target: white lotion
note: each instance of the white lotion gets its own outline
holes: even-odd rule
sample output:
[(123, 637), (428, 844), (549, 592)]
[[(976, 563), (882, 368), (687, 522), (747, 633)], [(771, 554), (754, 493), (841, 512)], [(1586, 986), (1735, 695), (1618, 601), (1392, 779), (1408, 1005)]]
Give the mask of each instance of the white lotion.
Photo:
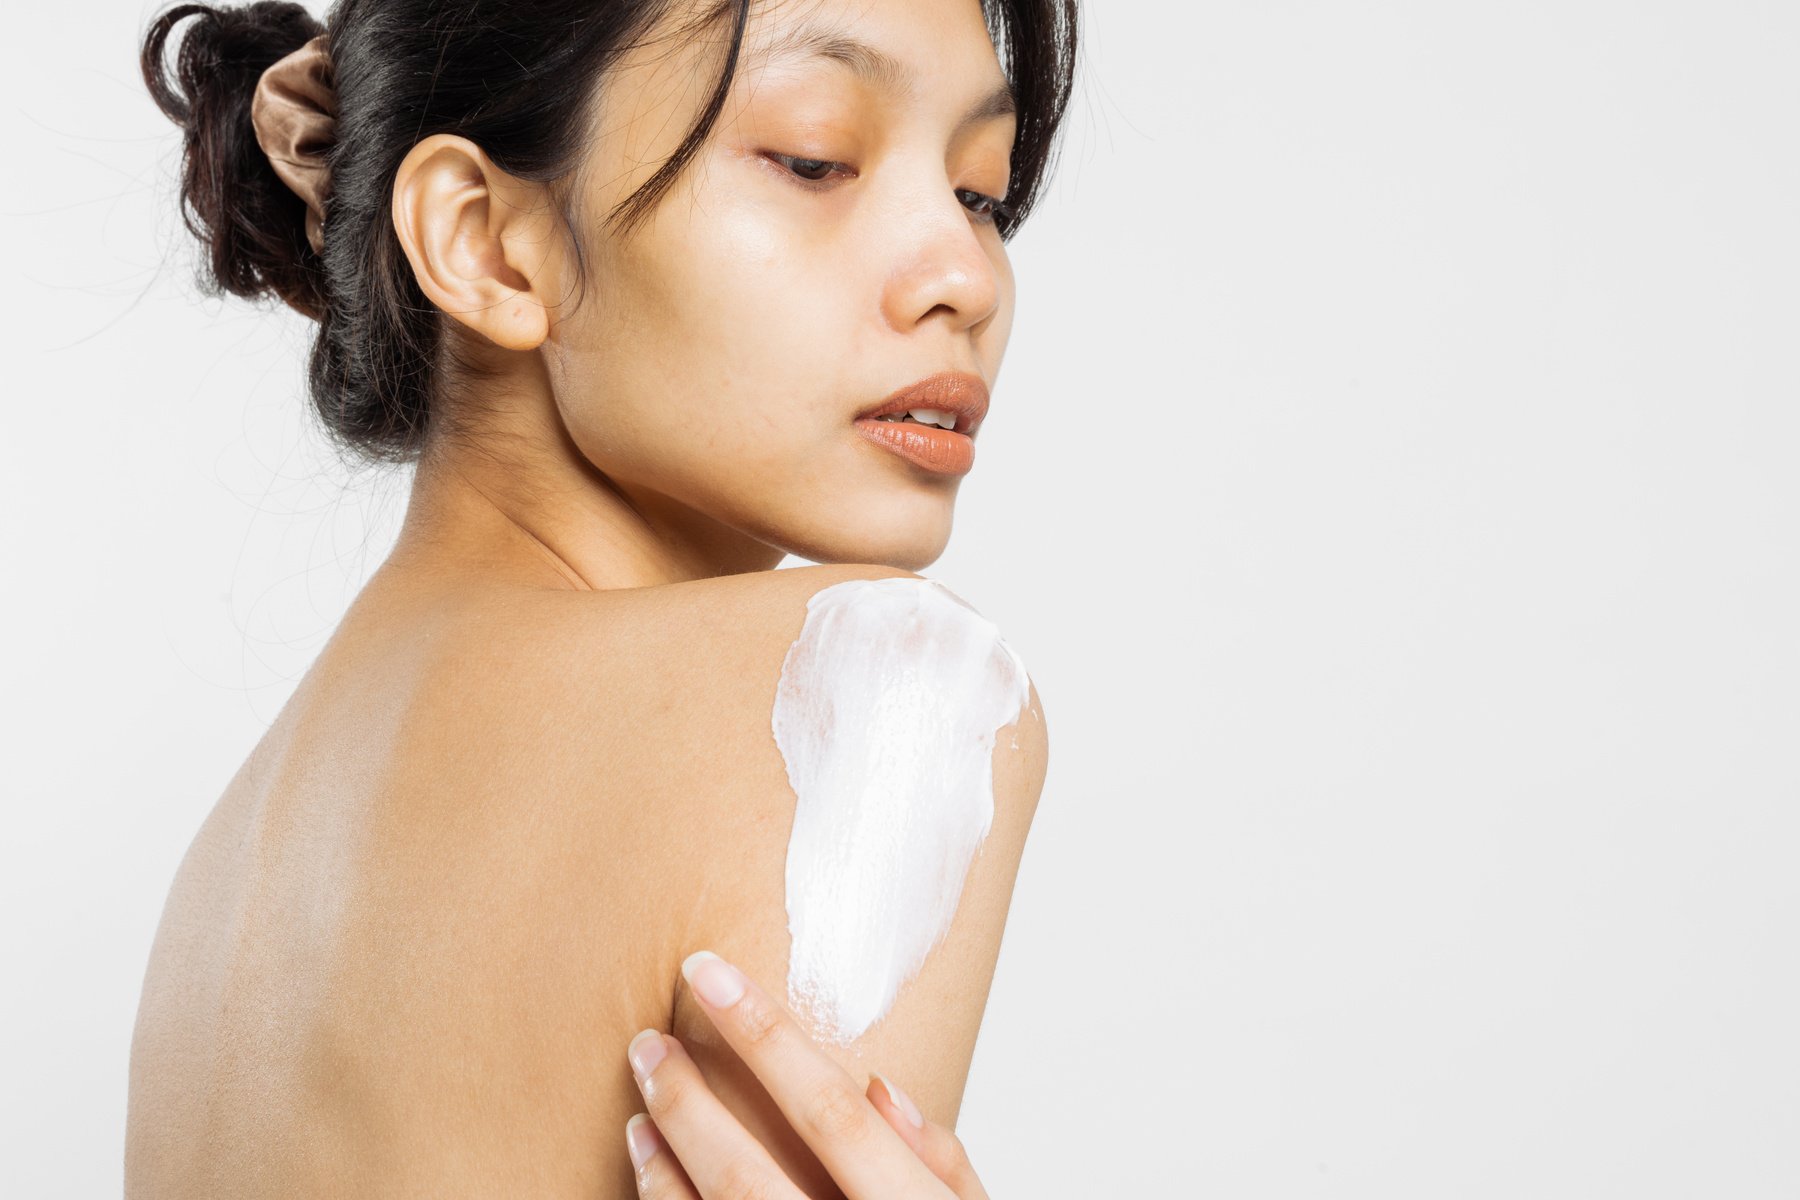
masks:
[(992, 757), (997, 732), (1028, 706), (1030, 682), (1024, 664), (988, 620), (937, 580), (900, 577), (837, 583), (810, 596), (803, 628), (784, 659), (771, 724), (797, 801), (784, 872), (790, 940), (788, 1003), (827, 1042), (847, 1045), (877, 1021), (949, 929), (967, 871), (993, 820)]

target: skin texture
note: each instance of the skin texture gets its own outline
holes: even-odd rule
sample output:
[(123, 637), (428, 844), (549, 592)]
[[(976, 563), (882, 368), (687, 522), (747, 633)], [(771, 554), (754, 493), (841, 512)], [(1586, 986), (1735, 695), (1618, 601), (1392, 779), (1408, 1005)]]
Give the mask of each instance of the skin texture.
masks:
[[(801, 22), (827, 22), (881, 47), (914, 71), (911, 98), (863, 82), (829, 59), (743, 68), (714, 135), (644, 227), (616, 241), (600, 220), (679, 144), (721, 62), (717, 40), (638, 47), (607, 77), (573, 198), (590, 272), (587, 297), (575, 305), (575, 262), (547, 188), (510, 178), (469, 141), (436, 135), (417, 144), (396, 176), (392, 215), (418, 279), (483, 374), (454, 395), (462, 434), (435, 442), (419, 466), (402, 536), (197, 834), (172, 887), (149, 961), (133, 1044), (126, 1158), (127, 1195), (633, 1195), (623, 1123), (645, 1105), (625, 1061), (626, 1042), (647, 1026), (674, 1033), (722, 1102), (810, 1197), (842, 1194), (686, 990), (678, 966), (693, 950), (713, 948), (762, 982), (786, 977), (782, 869), (794, 800), (768, 726), (773, 689), (812, 592), (846, 579), (901, 576), (933, 562), (949, 537), (957, 479), (929, 473), (864, 441), (851, 426), (854, 412), (924, 374), (964, 368), (994, 385), (1013, 313), (1013, 281), (998, 232), (966, 203), (969, 191), (1004, 198), (1012, 117), (956, 131), (959, 118), (1002, 78), (975, 0), (789, 0), (756, 10), (746, 54)], [(1047, 733), (1035, 688), (1027, 711), (996, 737), (994, 826), (969, 874), (951, 931), (884, 1020), (834, 1058), (862, 1085), (879, 1069), (906, 1089), (930, 1121), (954, 1127), (1020, 858), (1047, 764)], [(822, 191), (786, 174), (764, 151), (849, 164)], [(770, 571), (789, 552), (836, 565)], [(1005, 428), (998, 392), (983, 437)]]

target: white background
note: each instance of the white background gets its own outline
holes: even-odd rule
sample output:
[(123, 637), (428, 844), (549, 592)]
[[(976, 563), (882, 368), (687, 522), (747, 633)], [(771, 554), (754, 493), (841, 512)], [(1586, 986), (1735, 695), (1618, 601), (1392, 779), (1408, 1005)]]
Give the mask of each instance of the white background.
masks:
[[(959, 1128), (994, 1197), (1792, 1197), (1800, 1193), (1800, 484), (1800, 9), (1788, 2), (1088, 3), (1081, 81), (1054, 194), (1013, 245), (1021, 305), (978, 468), (963, 484), (951, 550), (930, 569), (997, 621), (1033, 671), (1053, 730), (1050, 774), (1024, 864)], [(0, 857), (0, 1192), (20, 1197), (118, 1194), (130, 1028), (159, 907), (188, 840), (387, 546), (405, 503), (401, 480), (343, 476), (323, 454), (299, 392), (308, 323), (285, 310), (200, 300), (173, 201), (178, 135), (143, 94), (134, 59), (152, 5), (126, 1), (14, 5), (3, 44), (5, 405), (0, 415), (5, 831)]]

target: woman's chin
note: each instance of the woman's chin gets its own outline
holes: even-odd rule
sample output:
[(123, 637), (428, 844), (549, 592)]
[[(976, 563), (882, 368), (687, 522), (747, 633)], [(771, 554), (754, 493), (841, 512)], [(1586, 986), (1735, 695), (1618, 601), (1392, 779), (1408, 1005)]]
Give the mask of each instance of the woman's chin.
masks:
[(948, 504), (938, 520), (914, 517), (897, 521), (895, 525), (880, 527), (844, 528), (808, 535), (786, 537), (779, 543), (786, 553), (817, 563), (863, 563), (884, 565), (906, 570), (921, 571), (941, 557), (951, 535)]

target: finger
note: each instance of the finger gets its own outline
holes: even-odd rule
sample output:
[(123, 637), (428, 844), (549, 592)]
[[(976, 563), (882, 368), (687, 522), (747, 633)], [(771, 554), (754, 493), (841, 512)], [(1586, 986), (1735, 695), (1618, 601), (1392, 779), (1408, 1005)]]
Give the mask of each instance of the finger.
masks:
[(626, 1124), (627, 1147), (634, 1169), (638, 1195), (643, 1200), (701, 1200), (700, 1195), (647, 1115), (641, 1113), (633, 1116)]
[(800, 1027), (785, 1007), (736, 968), (709, 951), (697, 951), (682, 962), (682, 973), (698, 1002), (731, 1047), (757, 1077), (792, 1126), (847, 1196), (942, 1196), (942, 1186), (869, 1101), (862, 1086)]
[(868, 1094), (872, 1102), (925, 1165), (961, 1200), (988, 1200), (988, 1195), (976, 1175), (963, 1144), (952, 1130), (924, 1119), (914, 1102), (885, 1076), (877, 1072), (871, 1080)]
[(655, 1127), (700, 1196), (711, 1198), (761, 1197), (770, 1200), (807, 1200), (762, 1145), (736, 1118), (711, 1090), (698, 1068), (676, 1038), (647, 1029), (635, 1037), (628, 1048), (628, 1057)]

